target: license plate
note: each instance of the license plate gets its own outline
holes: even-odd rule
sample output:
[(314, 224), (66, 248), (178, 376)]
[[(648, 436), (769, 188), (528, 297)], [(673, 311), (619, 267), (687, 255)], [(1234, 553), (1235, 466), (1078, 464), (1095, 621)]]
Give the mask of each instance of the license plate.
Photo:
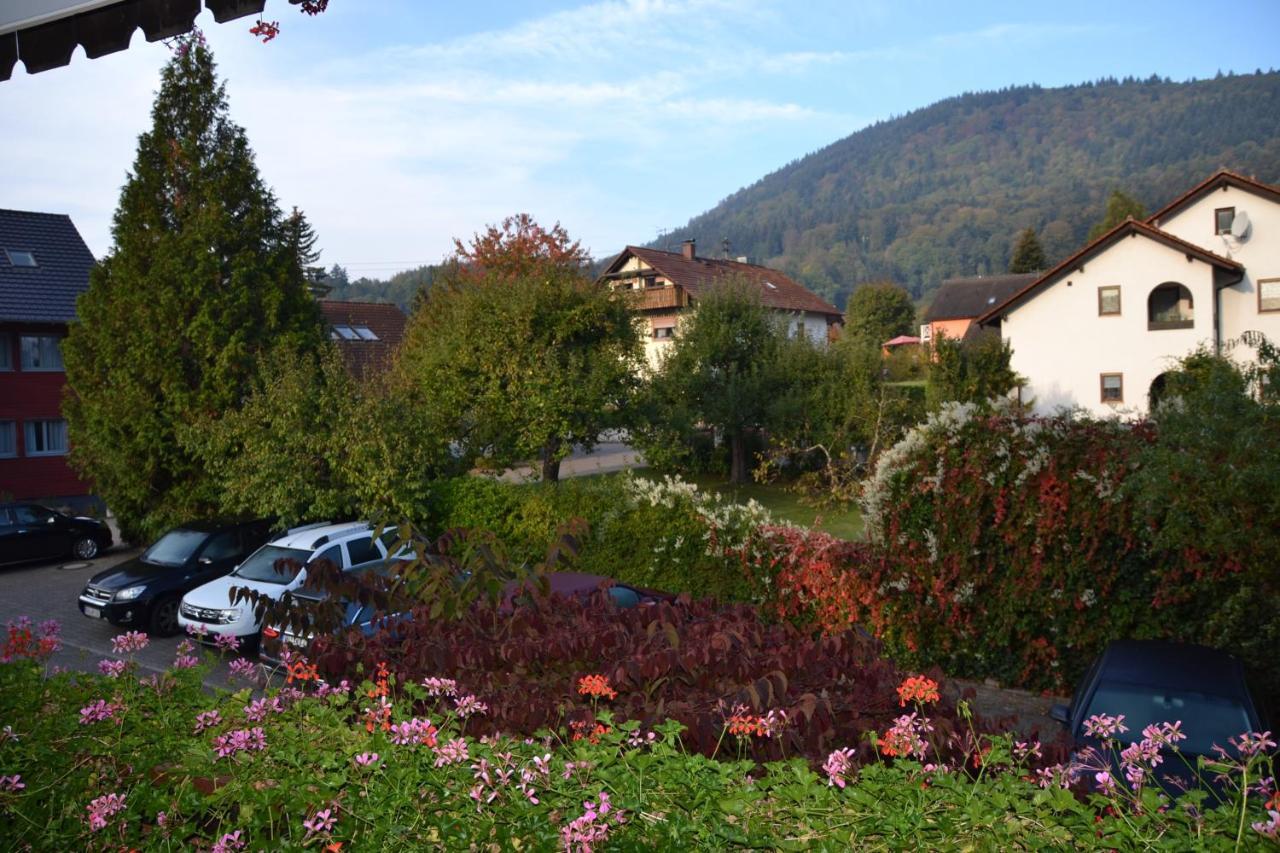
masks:
[(84, 606), (84, 612), (86, 616), (94, 618), (101, 618), (102, 614), (99, 608)]
[(297, 647), (305, 647), (307, 644), (307, 638), (286, 634), (282, 638), (284, 643)]

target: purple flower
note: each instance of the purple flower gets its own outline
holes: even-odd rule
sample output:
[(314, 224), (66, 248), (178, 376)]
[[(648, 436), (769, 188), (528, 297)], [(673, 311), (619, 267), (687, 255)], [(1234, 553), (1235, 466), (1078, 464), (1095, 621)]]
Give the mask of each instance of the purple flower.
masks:
[(176, 648), (176, 653), (180, 655), (189, 654), (194, 651), (195, 645), (190, 639), (183, 639), (178, 644)]
[(430, 746), (435, 746), (437, 729), (428, 720), (416, 718), (390, 726), (389, 737), (394, 744), (402, 746), (424, 743)]
[(1068, 765), (1058, 764), (1053, 766), (1036, 770), (1038, 784), (1042, 788), (1059, 787), (1066, 790), (1075, 779), (1075, 767)]
[(50, 639), (58, 637), (61, 631), (60, 623), (56, 620), (51, 619), (40, 622), (37, 628), (38, 633), (42, 636)]
[(173, 669), (188, 669), (195, 668), (199, 663), (199, 659), (195, 656), (184, 654), (180, 654), (175, 659), (173, 663)]
[(1256, 832), (1273, 839), (1280, 839), (1280, 811), (1274, 810), (1268, 810), (1269, 820), (1256, 822), (1251, 825)]
[(1165, 722), (1149, 725), (1142, 730), (1143, 739), (1161, 746), (1172, 746), (1181, 741), (1185, 740), (1187, 736), (1180, 730), (1182, 723), (1180, 720), (1172, 723)]
[(196, 718), (196, 725), (194, 733), (198, 734), (205, 730), (221, 724), (222, 720), (219, 711), (215, 709), (210, 711), (199, 713)]
[(582, 853), (589, 853), (597, 846), (604, 843), (612, 828), (625, 822), (622, 812), (612, 807), (607, 792), (601, 791), (598, 804), (588, 801), (584, 802), (585, 813), (563, 828), (561, 834), (563, 844), (566, 850)]
[(828, 786), (834, 785), (842, 789), (846, 786), (854, 766), (855, 751), (850, 748), (844, 748), (831, 752), (825, 762), (823, 768), (828, 777)]
[(123, 708), (119, 705), (99, 699), (80, 710), (80, 724), (85, 725), (114, 719), (116, 714)]
[(1118, 733), (1128, 732), (1128, 728), (1122, 724), (1126, 715), (1119, 715), (1115, 717), (1101, 714), (1095, 714), (1087, 719), (1084, 724), (1085, 735), (1102, 739), (1110, 738)]
[(329, 808), (317, 812), (310, 820), (304, 820), (303, 825), (308, 831), (308, 835), (315, 834), (328, 834), (336, 823), (337, 817), (333, 814), (334, 808)]
[(469, 761), (468, 746), (464, 738), (455, 738), (438, 747), (436, 751), (435, 767), (440, 767)]
[(207, 626), (200, 624), (187, 624), (185, 629), (188, 636), (201, 640), (205, 638), (208, 632)]
[(226, 733), (215, 738), (213, 745), (218, 759), (232, 756), (241, 751), (260, 751), (265, 750), (267, 745), (264, 732), (261, 727), (255, 727), (251, 729), (241, 729)]
[(246, 719), (253, 722), (261, 722), (269, 713), (282, 714), (285, 710), (279, 697), (265, 698), (255, 700), (243, 708)]
[(437, 697), (442, 695), (451, 697), (456, 695), (457, 687), (456, 681), (452, 679), (438, 678), (432, 677), (423, 679), (422, 685), (427, 691), (429, 696)]
[(1116, 789), (1116, 784), (1109, 771), (1104, 770), (1095, 773), (1095, 779), (1103, 793), (1110, 794), (1114, 793)]
[(15, 793), (27, 787), (21, 780), (20, 774), (16, 774), (11, 776), (0, 776), (0, 792)]
[(255, 684), (258, 680), (258, 665), (251, 661), (241, 657), (231, 661), (228, 666), (232, 677)]
[(461, 717), (465, 719), (474, 714), (485, 714), (488, 710), (488, 705), (480, 701), (473, 694), (468, 694), (456, 700), (456, 713)]
[(118, 635), (112, 639), (113, 652), (117, 654), (124, 654), (144, 650), (149, 645), (149, 638), (144, 632), (132, 631)]
[(212, 847), (210, 853), (231, 853), (242, 849), (247, 845), (242, 836), (243, 830), (238, 830), (233, 833), (224, 834)]
[(1249, 732), (1233, 738), (1228, 739), (1229, 743), (1236, 748), (1242, 757), (1249, 758), (1275, 748), (1278, 744), (1272, 739), (1270, 730), (1263, 732)]
[(214, 644), (217, 649), (225, 651), (236, 652), (240, 650), (240, 639), (234, 635), (219, 633), (214, 635)]
[(377, 764), (380, 760), (379, 754), (375, 753), (365, 752), (355, 756), (354, 761), (358, 766), (365, 767)]
[(121, 811), (126, 807), (125, 796), (112, 793), (95, 798), (86, 808), (88, 812), (88, 821), (92, 831), (97, 831), (107, 827), (107, 819)]
[(105, 676), (112, 679), (118, 678), (126, 669), (128, 665), (125, 661), (107, 659), (103, 659), (98, 662), (97, 667), (100, 673)]

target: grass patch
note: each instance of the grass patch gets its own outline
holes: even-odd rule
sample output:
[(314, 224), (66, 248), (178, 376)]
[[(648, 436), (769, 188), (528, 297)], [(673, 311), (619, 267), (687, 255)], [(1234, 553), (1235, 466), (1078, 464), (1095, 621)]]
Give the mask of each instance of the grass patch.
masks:
[(727, 499), (742, 503), (753, 499), (771, 511), (778, 519), (821, 530), (835, 536), (851, 540), (862, 538), (864, 529), (863, 520), (856, 505), (851, 505), (842, 510), (837, 507), (821, 510), (801, 502), (800, 496), (787, 490), (783, 484), (769, 484), (751, 483), (734, 487), (717, 475), (697, 475), (684, 478), (697, 484), (700, 489), (717, 492)]

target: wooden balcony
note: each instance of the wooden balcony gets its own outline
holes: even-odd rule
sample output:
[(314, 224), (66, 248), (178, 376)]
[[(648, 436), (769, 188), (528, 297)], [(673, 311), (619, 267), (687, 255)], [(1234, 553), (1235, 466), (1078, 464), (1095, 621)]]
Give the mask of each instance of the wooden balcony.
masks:
[(633, 310), (642, 311), (662, 309), (683, 308), (688, 305), (687, 296), (683, 288), (677, 285), (667, 285), (634, 290), (624, 290), (619, 292)]

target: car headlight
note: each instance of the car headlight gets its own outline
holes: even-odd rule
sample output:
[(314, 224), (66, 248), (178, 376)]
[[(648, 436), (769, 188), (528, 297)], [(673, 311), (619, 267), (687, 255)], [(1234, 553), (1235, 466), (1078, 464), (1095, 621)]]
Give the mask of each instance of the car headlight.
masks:
[(236, 621), (240, 616), (242, 610), (238, 609), (224, 609), (219, 611), (220, 621), (221, 623), (228, 624)]
[(145, 590), (146, 586), (136, 586), (121, 590), (115, 593), (114, 599), (121, 601), (129, 601), (138, 598)]

